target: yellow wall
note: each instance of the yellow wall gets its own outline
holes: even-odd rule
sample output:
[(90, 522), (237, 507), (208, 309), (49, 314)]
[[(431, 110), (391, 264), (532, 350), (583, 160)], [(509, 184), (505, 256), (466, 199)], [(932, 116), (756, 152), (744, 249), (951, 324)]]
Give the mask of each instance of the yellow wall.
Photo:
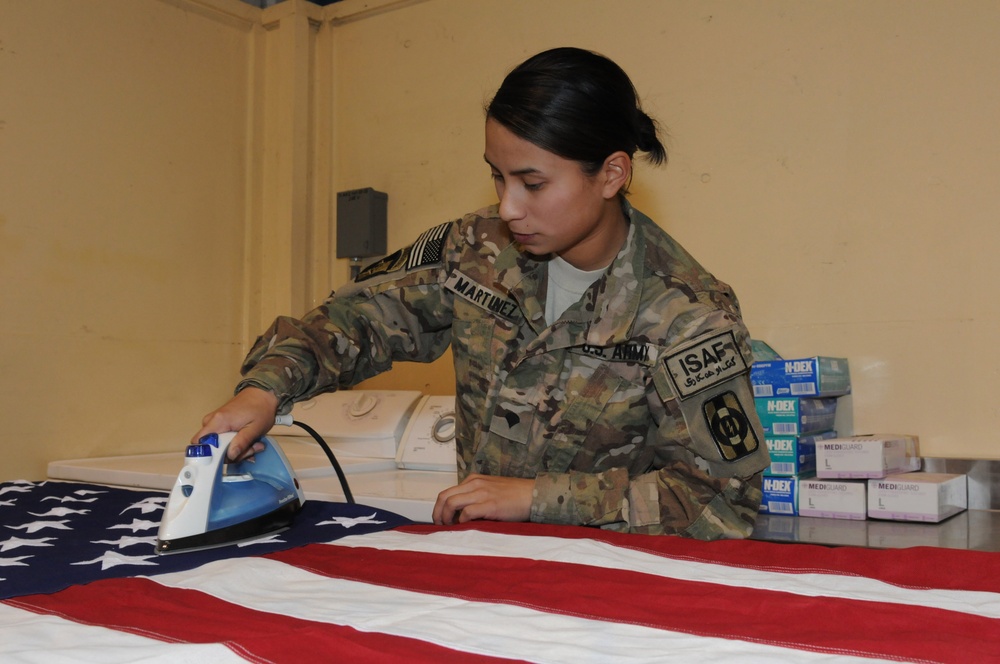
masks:
[(258, 18), (234, 1), (235, 12), (220, 13), (201, 3), (119, 0), (1, 0), (0, 5), (0, 420), (4, 424), (0, 479), (43, 478), (47, 460), (179, 448), (186, 443), (205, 410), (229, 394), (241, 353), (243, 249), (246, 210), (249, 38)]
[[(571, 44), (603, 51), (630, 72), (649, 110), (669, 131), (670, 164), (662, 170), (639, 165), (632, 199), (738, 291), (752, 332), (786, 355), (836, 354), (850, 358), (855, 394), (842, 402), (844, 421), (856, 431), (918, 432), (925, 454), (995, 458), (1000, 372), (989, 359), (1000, 318), (989, 288), (1000, 276), (993, 254), (998, 243), (996, 175), (1000, 170), (1000, 89), (993, 83), (1000, 60), (1000, 6), (991, 0), (780, 0), (746, 1), (594, 0), (347, 0), (325, 8), (296, 0), (262, 11), (233, 0), (0, 0), (0, 412), (6, 435), (0, 479), (42, 477), (47, 460), (173, 449), (184, 444), (202, 415), (229, 395), (246, 342), (276, 313), (301, 313), (347, 276), (345, 262), (331, 260), (334, 192), (368, 185), (389, 194), (389, 245), (402, 246), (427, 227), (494, 201), (482, 156), (482, 106), (510, 67), (543, 47)], [(446, 362), (398, 369), (365, 385), (447, 390), (454, 375)]]
[(788, 357), (822, 354), (848, 357), (855, 393), (840, 403), (844, 432), (902, 431), (920, 434), (924, 454), (998, 458), (1000, 372), (991, 351), (1000, 334), (1000, 304), (990, 291), (999, 280), (1000, 157), (1000, 87), (994, 84), (1000, 60), (1000, 5), (992, 0), (834, 0), (698, 1), (510, 0), (491, 2), (432, 0), (337, 28), (337, 189), (371, 185), (389, 193), (390, 244), (402, 244), (426, 226), (493, 200), (487, 170), (482, 162), (482, 105), (508, 68), (540, 49), (567, 44), (596, 49), (618, 61), (632, 76), (649, 109), (669, 130), (670, 164), (662, 170), (639, 166), (632, 200), (738, 291), (751, 332)]

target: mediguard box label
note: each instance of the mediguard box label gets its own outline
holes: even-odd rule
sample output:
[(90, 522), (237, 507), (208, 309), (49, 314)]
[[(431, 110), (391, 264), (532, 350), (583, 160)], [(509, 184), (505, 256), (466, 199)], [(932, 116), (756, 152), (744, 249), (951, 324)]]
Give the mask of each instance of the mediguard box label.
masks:
[(776, 398), (755, 398), (755, 407), (764, 429), (765, 435), (780, 436), (799, 436), (833, 430), (836, 414), (837, 398), (796, 398), (792, 397)]
[(887, 477), (868, 480), (868, 516), (872, 518), (905, 521), (937, 522), (967, 509), (967, 476), (963, 474), (931, 473), (914, 472), (891, 475)]
[(816, 476), (824, 479), (837, 478), (881, 478), (893, 473), (912, 472), (920, 469), (916, 436), (900, 434), (874, 434), (822, 440), (816, 443)]
[(799, 499), (799, 515), (827, 518), (857, 520), (865, 520), (867, 515), (867, 488), (865, 480), (826, 480), (817, 478), (803, 481), (800, 488)]
[(817, 357), (794, 359), (784, 359), (756, 362), (751, 366), (751, 379), (755, 397), (777, 397), (782, 396), (805, 397), (827, 397), (840, 396), (850, 393), (851, 386), (848, 359), (818, 356)]

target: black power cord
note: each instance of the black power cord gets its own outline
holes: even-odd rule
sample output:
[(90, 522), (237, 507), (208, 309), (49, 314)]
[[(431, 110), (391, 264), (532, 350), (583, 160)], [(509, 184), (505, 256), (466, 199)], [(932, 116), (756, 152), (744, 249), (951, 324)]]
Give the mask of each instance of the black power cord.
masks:
[(348, 503), (355, 504), (355, 501), (348, 484), (345, 474), (331, 449), (322, 437), (311, 427), (301, 422), (292, 420), (292, 424), (298, 426), (312, 436), (315, 441), (321, 446), (333, 466), (340, 481), (343, 492)]

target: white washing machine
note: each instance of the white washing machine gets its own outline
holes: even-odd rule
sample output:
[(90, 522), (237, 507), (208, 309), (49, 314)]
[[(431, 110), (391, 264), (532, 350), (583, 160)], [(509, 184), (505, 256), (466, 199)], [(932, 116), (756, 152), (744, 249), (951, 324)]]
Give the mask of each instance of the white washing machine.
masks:
[[(438, 492), (457, 484), (455, 441), (454, 396), (426, 396), (416, 391), (344, 391), (321, 395), (312, 400), (296, 404), (292, 412), (293, 419), (309, 426), (326, 441), (343, 469), (355, 502), (391, 511), (418, 522), (429, 522)], [(53, 461), (48, 466), (48, 477), (123, 486), (170, 490), (184, 464), (184, 445), (179, 445), (177, 452)], [(322, 448), (304, 429), (294, 426), (276, 427), (269, 433), (280, 445), (300, 481), (307, 499), (343, 501), (345, 496), (335, 470)]]

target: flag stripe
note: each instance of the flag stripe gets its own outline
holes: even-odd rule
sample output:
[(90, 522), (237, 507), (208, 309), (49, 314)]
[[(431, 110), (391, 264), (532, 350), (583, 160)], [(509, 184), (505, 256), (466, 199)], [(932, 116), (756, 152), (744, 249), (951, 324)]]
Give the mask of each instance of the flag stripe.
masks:
[[(234, 604), (252, 603), (259, 610), (337, 624), (349, 624), (364, 632), (373, 631), (426, 640), (457, 651), (517, 658), (537, 662), (587, 662), (630, 661), (634, 662), (691, 661), (713, 661), (810, 662), (827, 660), (828, 656), (784, 648), (763, 642), (746, 642), (667, 631), (652, 626), (621, 621), (599, 622), (575, 614), (547, 613), (522, 596), (517, 602), (478, 601), (466, 595), (416, 592), (381, 583), (316, 576), (316, 571), (265, 559), (243, 560), (240, 569), (222, 562), (209, 564), (201, 569), (156, 576), (156, 581), (176, 587), (195, 587)], [(339, 550), (317, 545), (312, 548), (317, 559), (351, 559), (360, 567), (383, 564), (383, 560), (367, 551)], [(410, 573), (432, 577), (448, 569), (441, 564), (451, 562), (430, 557), (406, 563)], [(509, 570), (478, 568), (477, 573), (494, 576), (510, 585), (520, 586), (516, 576), (506, 576)], [(580, 587), (580, 570), (571, 570), (573, 587)], [(559, 592), (561, 579), (553, 579), (548, 592)], [(409, 652), (407, 661), (422, 661)]]
[[(500, 556), (570, 563), (582, 561), (605, 568), (634, 571), (671, 578), (694, 580), (731, 586), (771, 590), (802, 594), (914, 605), (928, 605), (990, 618), (1000, 618), (1000, 600), (995, 593), (945, 589), (913, 589), (854, 574), (835, 575), (830, 569), (822, 573), (806, 572), (791, 574), (774, 571), (770, 566), (745, 564), (736, 567), (710, 561), (705, 563), (693, 556), (665, 556), (634, 547), (624, 548), (596, 540), (541, 536), (516, 536), (466, 530), (432, 532), (418, 536), (402, 530), (377, 532), (365, 537), (347, 537), (329, 544), (350, 547), (372, 547), (390, 550), (422, 551), (474, 556)], [(712, 549), (716, 543), (699, 542), (701, 549)], [(990, 578), (989, 574), (980, 574), (981, 580)]]
[[(221, 643), (250, 661), (314, 661), (322, 653), (335, 653), (338, 660), (354, 662), (416, 661), (439, 662), (490, 662), (495, 658), (475, 657), (426, 642), (380, 633), (365, 633), (346, 626), (319, 623), (294, 617), (294, 611), (275, 613), (231, 603), (196, 590), (164, 586), (150, 579), (130, 578), (99, 581), (87, 586), (73, 587), (51, 595), (34, 595), (6, 601), (10, 606), (58, 615), (83, 624), (105, 626), (123, 632), (174, 643), (204, 644)], [(233, 583), (233, 588), (253, 588), (255, 596), (262, 586), (269, 587), (257, 574), (249, 573), (258, 561), (271, 568), (276, 564), (252, 559), (246, 561), (225, 561), (204, 566)], [(339, 604), (336, 595), (324, 595), (318, 599), (322, 603)], [(284, 587), (276, 587), (278, 602), (289, 595)], [(200, 577), (196, 570), (191, 576)]]
[(5, 638), (0, 639), (0, 660), (28, 662), (91, 662), (103, 664), (130, 664), (136, 661), (177, 663), (199, 661), (227, 664), (247, 661), (221, 644), (190, 644), (168, 643), (155, 639), (98, 626), (81, 624), (55, 615), (37, 614), (28, 607), (25, 611), (0, 602), (0, 627), (5, 633)]
[[(329, 555), (321, 545), (275, 553), (267, 556), (326, 575), (426, 593), (529, 607), (542, 611), (599, 620), (631, 623), (690, 634), (755, 641), (832, 653), (901, 658), (909, 660), (956, 661), (959, 655), (946, 640), (927, 639), (928, 625), (943, 633), (967, 637), (971, 641), (960, 657), (967, 662), (970, 655), (1000, 657), (1000, 620), (930, 607), (901, 605), (885, 602), (811, 597), (807, 595), (750, 588), (722, 587), (716, 584), (663, 577), (653, 584), (645, 573), (546, 561), (480, 556), (440, 556), (437, 562), (429, 562), (425, 553), (356, 548), (353, 555)], [(685, 607), (682, 611), (663, 611), (663, 607)], [(786, 616), (808, 616), (808, 620), (792, 620)], [(524, 541), (522, 549), (531, 551), (531, 542)]]
[[(1000, 591), (1000, 570), (995, 552), (931, 547), (915, 547), (900, 549), (874, 549), (858, 547), (832, 547), (797, 543), (793, 545), (749, 540), (725, 540), (710, 542), (674, 537), (640, 536), (588, 528), (528, 523), (514, 524), (478, 521), (447, 529), (449, 532), (467, 530), (518, 535), (550, 535), (558, 538), (602, 541), (624, 549), (632, 549), (670, 558), (715, 562), (733, 567), (766, 570), (787, 574), (812, 573), (862, 576), (905, 587), (982, 591), (993, 593)], [(415, 525), (400, 526), (399, 531), (420, 534), (441, 532), (441, 526)]]

